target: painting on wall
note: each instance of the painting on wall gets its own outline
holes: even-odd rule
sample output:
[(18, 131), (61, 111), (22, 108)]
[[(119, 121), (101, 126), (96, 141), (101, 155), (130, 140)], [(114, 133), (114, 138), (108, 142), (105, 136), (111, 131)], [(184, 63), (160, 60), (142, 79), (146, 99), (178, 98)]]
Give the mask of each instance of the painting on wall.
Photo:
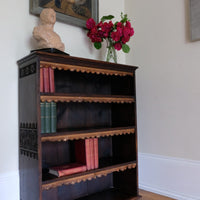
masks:
[(56, 19), (66, 23), (82, 27), (85, 27), (86, 22), (88, 18), (92, 18), (91, 17), (95, 19), (95, 21), (98, 21), (98, 0), (30, 0), (30, 12), (33, 14), (39, 15), (44, 8), (51, 8), (55, 10), (56, 12)]
[(190, 0), (190, 26), (191, 40), (193, 41), (200, 40), (200, 0)]

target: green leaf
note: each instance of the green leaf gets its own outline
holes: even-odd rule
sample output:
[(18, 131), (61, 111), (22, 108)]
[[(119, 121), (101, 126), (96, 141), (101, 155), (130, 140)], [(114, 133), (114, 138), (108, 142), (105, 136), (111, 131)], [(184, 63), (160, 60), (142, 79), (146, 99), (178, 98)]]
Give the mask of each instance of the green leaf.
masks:
[(101, 19), (102, 22), (104, 22), (104, 21), (113, 19), (115, 17), (113, 15), (109, 15), (107, 16), (103, 16)]
[(130, 49), (130, 48), (127, 44), (123, 44), (122, 47), (123, 52), (125, 53), (129, 53)]
[(124, 23), (127, 21), (128, 21), (128, 17), (127, 14), (125, 14), (121, 13), (121, 22)]
[(94, 46), (96, 49), (100, 49), (102, 47), (101, 42), (96, 42), (95, 41)]

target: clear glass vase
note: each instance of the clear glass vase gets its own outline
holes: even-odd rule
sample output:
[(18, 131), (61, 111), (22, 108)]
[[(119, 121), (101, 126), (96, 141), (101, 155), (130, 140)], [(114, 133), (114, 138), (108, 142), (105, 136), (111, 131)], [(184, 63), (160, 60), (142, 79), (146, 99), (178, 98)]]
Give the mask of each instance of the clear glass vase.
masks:
[(106, 61), (108, 62), (112, 62), (117, 63), (117, 55), (116, 50), (113, 45), (112, 41), (108, 40), (107, 43), (107, 50)]

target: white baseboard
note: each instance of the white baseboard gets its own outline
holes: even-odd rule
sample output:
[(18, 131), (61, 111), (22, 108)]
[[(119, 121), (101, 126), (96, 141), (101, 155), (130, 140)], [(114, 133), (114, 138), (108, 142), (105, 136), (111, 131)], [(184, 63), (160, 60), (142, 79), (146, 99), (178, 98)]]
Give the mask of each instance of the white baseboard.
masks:
[(139, 153), (138, 157), (139, 165), (139, 187), (148, 191), (154, 192), (163, 195), (180, 200), (200, 200), (200, 161), (187, 160), (178, 158), (168, 157), (149, 154), (143, 153)]
[(3, 200), (19, 200), (19, 173), (17, 170), (16, 172), (12, 172), (3, 174), (0, 174), (0, 199)]

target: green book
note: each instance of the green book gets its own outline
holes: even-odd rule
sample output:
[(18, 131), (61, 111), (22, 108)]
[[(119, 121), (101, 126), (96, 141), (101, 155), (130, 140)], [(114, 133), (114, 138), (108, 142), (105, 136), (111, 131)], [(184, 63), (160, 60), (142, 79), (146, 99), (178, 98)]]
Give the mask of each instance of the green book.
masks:
[(50, 133), (51, 129), (51, 118), (50, 120), (51, 116), (50, 118), (51, 114), (50, 107), (50, 103), (49, 102), (45, 102), (45, 133)]
[(57, 132), (56, 131), (57, 118), (56, 115), (57, 115), (56, 112), (56, 103), (55, 102), (51, 102), (50, 104), (51, 116), (50, 114), (51, 118), (51, 132), (53, 133)]
[(44, 102), (40, 102), (40, 106), (41, 120), (41, 133), (45, 133), (45, 103)]

